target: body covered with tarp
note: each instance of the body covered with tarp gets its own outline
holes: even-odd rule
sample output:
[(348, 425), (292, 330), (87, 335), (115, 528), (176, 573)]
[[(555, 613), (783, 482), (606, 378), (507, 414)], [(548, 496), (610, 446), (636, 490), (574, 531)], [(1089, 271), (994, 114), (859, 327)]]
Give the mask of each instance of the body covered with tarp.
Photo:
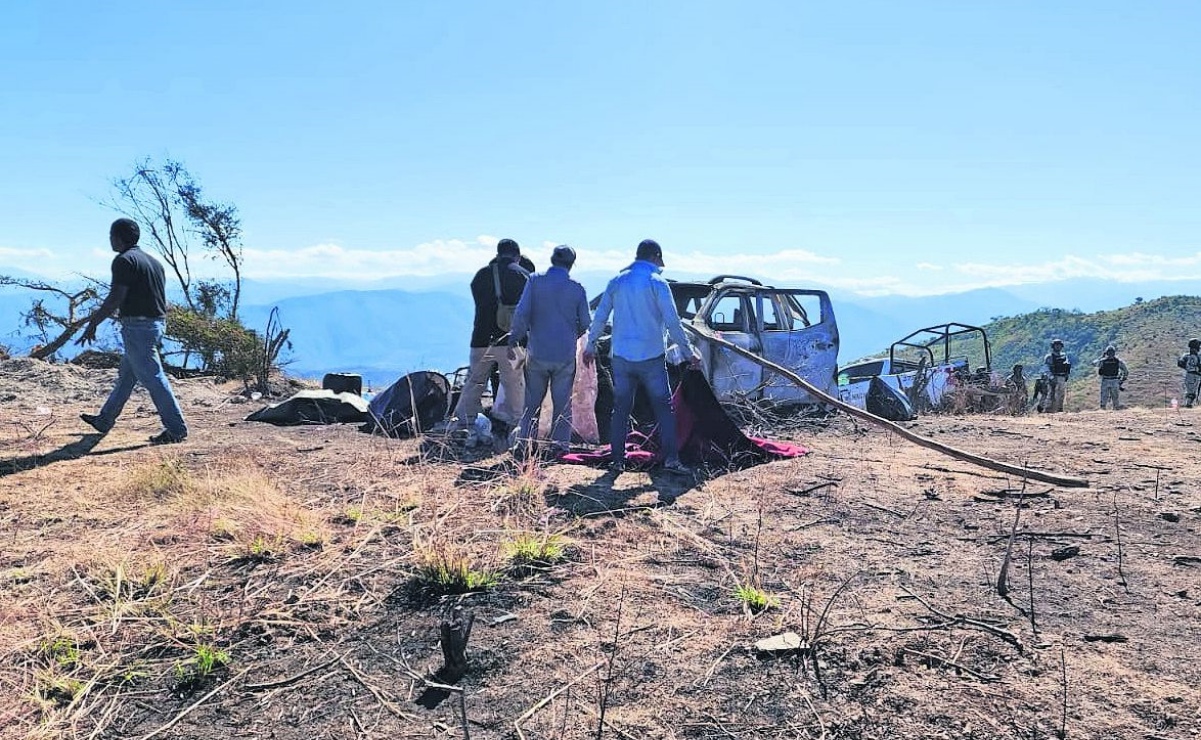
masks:
[(283, 401), (263, 408), (246, 417), (246, 421), (257, 421), (280, 425), (322, 424), (363, 422), (367, 417), (368, 403), (359, 396), (351, 393), (335, 393), (329, 390), (304, 390)]

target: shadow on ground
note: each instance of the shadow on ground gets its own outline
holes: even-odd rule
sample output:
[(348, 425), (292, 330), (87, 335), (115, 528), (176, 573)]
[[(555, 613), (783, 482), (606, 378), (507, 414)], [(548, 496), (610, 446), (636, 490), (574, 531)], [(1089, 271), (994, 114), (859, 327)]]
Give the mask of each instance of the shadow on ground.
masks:
[[(69, 443), (58, 449), (48, 453), (36, 454), (0, 460), (0, 477), (6, 476), (40, 467), (54, 463), (77, 459), (89, 454), (103, 439), (104, 435), (98, 433), (84, 434), (79, 440)], [(137, 445), (130, 447), (107, 450), (100, 454), (104, 454), (131, 449), (135, 449), (145, 445)]]

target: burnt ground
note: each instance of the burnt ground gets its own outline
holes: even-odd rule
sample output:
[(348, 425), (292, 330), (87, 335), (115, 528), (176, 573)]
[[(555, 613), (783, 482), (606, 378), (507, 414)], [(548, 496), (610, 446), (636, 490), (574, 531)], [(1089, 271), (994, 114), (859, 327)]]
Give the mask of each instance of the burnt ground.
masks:
[[(419, 440), (380, 440), (349, 426), (279, 428), (240, 421), (256, 404), (232, 403), (237, 387), (195, 379), (176, 384), (194, 433), (186, 444), (161, 448), (144, 444), (158, 426), (146, 396), (137, 394), (115, 431), (101, 440), (75, 418), (103, 401), (112, 373), (11, 359), (0, 370), (0, 737), (66, 738), (586, 738), (1192, 738), (1201, 735), (1201, 537), (1200, 420), (1187, 410), (1137, 409), (1027, 417), (927, 417), (911, 425), (916, 431), (965, 450), (1090, 480), (1085, 490), (1022, 481), (934, 453), (840, 416), (790, 432), (811, 454), (699, 481), (560, 465), (515, 466), (507, 457)], [(422, 680), (441, 664), (439, 622), (473, 612), (466, 673), (446, 697)], [(504, 546), (524, 534), (566, 542), (566, 561), (515, 569)], [(482, 573), (468, 594), (439, 595), (430, 563)], [(774, 605), (755, 615), (733, 595), (738, 585), (762, 588)], [(756, 640), (794, 632), (800, 646), (775, 656), (755, 651)], [(998, 578), (1008, 550), (1007, 596), (998, 596)]]

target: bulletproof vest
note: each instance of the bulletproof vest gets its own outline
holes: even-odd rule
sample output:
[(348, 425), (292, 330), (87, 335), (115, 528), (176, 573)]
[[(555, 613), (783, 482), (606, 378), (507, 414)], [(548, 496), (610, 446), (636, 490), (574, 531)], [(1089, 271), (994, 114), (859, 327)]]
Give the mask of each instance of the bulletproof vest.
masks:
[(1051, 361), (1050, 365), (1052, 374), (1064, 376), (1068, 375), (1070, 371), (1070, 363), (1065, 354), (1053, 354), (1051, 356)]
[(1098, 374), (1104, 378), (1117, 378), (1119, 375), (1119, 360), (1115, 357), (1106, 357), (1099, 362), (1098, 369)]

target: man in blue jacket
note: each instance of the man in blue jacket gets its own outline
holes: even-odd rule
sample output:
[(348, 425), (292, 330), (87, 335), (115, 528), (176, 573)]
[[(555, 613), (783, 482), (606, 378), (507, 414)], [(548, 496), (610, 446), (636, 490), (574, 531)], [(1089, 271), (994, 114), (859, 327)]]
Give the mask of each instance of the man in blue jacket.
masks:
[(693, 367), (700, 367), (700, 358), (685, 333), (667, 282), (660, 274), (664, 266), (661, 247), (656, 241), (647, 238), (638, 245), (635, 261), (610, 281), (600, 301), (589, 331), (587, 346), (582, 355), (585, 363), (591, 365), (595, 358), (597, 341), (612, 313), (612, 339), (611, 354), (614, 388), (614, 402), (610, 436), (613, 470), (625, 470), (624, 447), (637, 386), (642, 385), (653, 407), (664, 458), (663, 468), (671, 472), (692, 474), (680, 460), (666, 361), (665, 333), (691, 358)]
[(553, 250), (550, 267), (546, 272), (532, 276), (526, 285), (516, 309), (508, 342), (512, 358), (516, 358), (521, 343), (528, 338), (527, 357), (524, 369), (525, 387), (524, 409), (513, 449), (514, 456), (522, 457), (533, 448), (532, 430), (549, 386), (553, 407), (553, 422), (550, 435), (553, 455), (558, 456), (569, 451), (572, 428), (572, 392), (576, 370), (575, 356), (577, 341), (589, 328), (590, 317), (585, 288), (568, 274), (576, 259), (576, 252), (570, 246), (560, 245)]

